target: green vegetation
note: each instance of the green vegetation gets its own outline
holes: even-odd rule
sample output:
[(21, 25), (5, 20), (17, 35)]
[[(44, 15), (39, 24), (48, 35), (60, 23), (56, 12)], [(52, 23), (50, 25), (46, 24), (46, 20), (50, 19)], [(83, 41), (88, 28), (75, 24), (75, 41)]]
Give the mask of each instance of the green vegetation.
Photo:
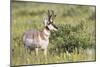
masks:
[[(95, 7), (93, 6), (72, 5), (60, 4), (39, 3), (25, 2), (12, 2), (11, 9), (12, 7), (11, 15), (12, 19), (11, 19), (12, 21), (11, 26), (12, 24), (11, 31), (12, 29), (11, 34), (11, 64), (14, 65), (20, 65), (37, 64), (41, 64), (56, 63), (71, 62), (88, 61), (95, 61), (95, 51), (96, 45), (95, 40), (96, 40), (95, 36), (96, 36), (95, 28), (96, 20), (95, 11)], [(42, 51), (39, 52), (38, 60), (37, 57), (35, 55), (34, 50), (30, 56), (30, 54), (25, 52), (26, 50), (23, 45), (22, 41), (22, 37), (23, 33), (24, 32), (29, 29), (39, 29), (43, 28), (43, 17), (45, 13), (46, 13), (48, 9), (53, 9), (55, 12), (57, 16), (55, 19), (55, 24), (57, 25), (58, 29), (58, 31), (56, 32), (51, 32), (50, 41), (48, 48), (48, 56), (46, 61), (44, 60), (44, 56)]]

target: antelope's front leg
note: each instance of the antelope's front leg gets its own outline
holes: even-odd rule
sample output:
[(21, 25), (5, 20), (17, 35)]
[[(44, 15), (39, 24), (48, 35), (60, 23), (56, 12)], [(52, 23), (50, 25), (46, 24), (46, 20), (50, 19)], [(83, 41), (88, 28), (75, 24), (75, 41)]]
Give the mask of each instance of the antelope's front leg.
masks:
[(44, 49), (44, 56), (47, 57), (47, 49)]
[(45, 65), (47, 62), (47, 49), (44, 49), (44, 53), (45, 61)]
[(36, 56), (38, 56), (38, 48), (35, 48)]

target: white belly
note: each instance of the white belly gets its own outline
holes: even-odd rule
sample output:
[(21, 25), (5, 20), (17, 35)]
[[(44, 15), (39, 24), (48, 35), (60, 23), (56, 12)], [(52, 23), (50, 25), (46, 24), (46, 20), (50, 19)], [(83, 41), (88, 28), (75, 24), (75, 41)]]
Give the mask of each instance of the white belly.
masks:
[(40, 43), (41, 49), (46, 49), (48, 47), (49, 41), (50, 40), (41, 40)]

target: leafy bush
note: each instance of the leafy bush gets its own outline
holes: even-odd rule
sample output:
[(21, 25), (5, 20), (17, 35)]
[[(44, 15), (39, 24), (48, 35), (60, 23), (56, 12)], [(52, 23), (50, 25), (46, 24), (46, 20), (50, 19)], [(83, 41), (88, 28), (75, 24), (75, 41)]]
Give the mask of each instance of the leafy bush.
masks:
[(78, 54), (79, 52), (79, 48), (87, 49), (88, 48), (94, 48), (92, 47), (96, 48), (95, 47), (94, 43), (95, 45), (95, 39), (92, 39), (94, 37), (95, 38), (95, 34), (94, 36), (92, 32), (91, 35), (92, 33), (92, 37), (88, 32), (90, 31), (84, 30), (86, 26), (85, 25), (84, 23), (86, 22), (80, 22), (80, 24), (79, 24), (74, 27), (68, 24), (64, 25), (58, 25), (58, 29), (59, 28), (57, 32), (53, 32), (50, 38), (50, 42), (52, 46), (53, 45), (50, 49), (51, 50), (57, 50), (59, 51), (57, 52), (62, 51), (66, 52), (66, 50), (70, 52), (74, 52), (72, 51), (75, 50), (76, 47)]

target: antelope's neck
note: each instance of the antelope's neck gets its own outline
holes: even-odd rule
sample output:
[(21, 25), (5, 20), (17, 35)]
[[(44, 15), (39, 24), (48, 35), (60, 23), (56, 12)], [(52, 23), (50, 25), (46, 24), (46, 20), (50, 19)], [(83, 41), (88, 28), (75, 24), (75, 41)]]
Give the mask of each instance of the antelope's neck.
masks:
[(49, 30), (46, 28), (44, 28), (43, 31), (43, 35), (45, 38), (49, 38), (50, 34), (50, 30)]

